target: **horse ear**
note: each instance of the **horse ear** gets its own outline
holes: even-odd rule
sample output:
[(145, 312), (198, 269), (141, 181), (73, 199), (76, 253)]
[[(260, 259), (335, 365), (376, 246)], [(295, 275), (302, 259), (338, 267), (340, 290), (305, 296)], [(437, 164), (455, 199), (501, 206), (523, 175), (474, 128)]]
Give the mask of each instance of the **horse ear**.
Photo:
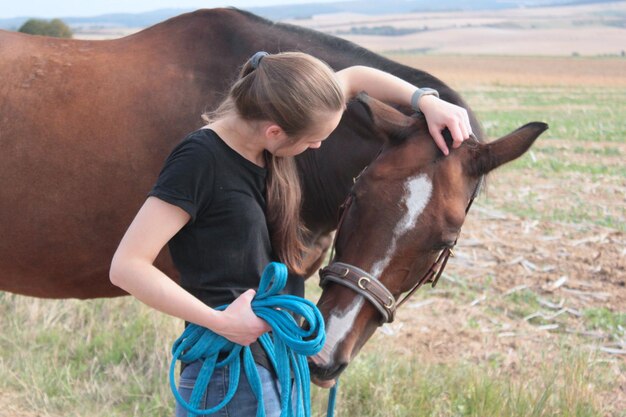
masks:
[(481, 146), (477, 152), (477, 156), (470, 162), (469, 170), (471, 175), (476, 176), (484, 175), (494, 169), (523, 155), (531, 146), (539, 135), (548, 129), (548, 124), (540, 122), (531, 122), (506, 135), (493, 142)]
[(360, 92), (354, 99), (361, 102), (367, 108), (375, 126), (389, 139), (393, 141), (396, 138), (403, 138), (410, 127), (415, 124), (415, 119), (407, 116), (398, 110), (376, 99), (369, 96), (364, 92)]

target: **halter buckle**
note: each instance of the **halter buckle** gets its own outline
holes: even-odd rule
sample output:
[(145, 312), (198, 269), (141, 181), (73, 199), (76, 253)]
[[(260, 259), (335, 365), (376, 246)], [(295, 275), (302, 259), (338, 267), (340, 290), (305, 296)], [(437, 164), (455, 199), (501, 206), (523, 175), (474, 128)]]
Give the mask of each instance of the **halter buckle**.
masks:
[(364, 290), (366, 289), (366, 285), (364, 284), (369, 284), (370, 280), (369, 278), (365, 277), (360, 277), (358, 281), (358, 287)]

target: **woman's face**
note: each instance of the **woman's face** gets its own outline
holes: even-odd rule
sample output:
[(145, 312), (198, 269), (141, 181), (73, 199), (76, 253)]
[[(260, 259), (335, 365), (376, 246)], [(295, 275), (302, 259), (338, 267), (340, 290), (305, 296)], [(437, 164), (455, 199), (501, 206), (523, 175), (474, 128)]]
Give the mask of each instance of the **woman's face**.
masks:
[(309, 149), (314, 149), (319, 148), (324, 140), (328, 138), (338, 125), (343, 114), (344, 109), (334, 112), (325, 112), (318, 117), (318, 121), (315, 125), (315, 131), (311, 133), (298, 138), (295, 140), (291, 138), (287, 138), (274, 149), (273, 155), (282, 157), (289, 156), (295, 156)]

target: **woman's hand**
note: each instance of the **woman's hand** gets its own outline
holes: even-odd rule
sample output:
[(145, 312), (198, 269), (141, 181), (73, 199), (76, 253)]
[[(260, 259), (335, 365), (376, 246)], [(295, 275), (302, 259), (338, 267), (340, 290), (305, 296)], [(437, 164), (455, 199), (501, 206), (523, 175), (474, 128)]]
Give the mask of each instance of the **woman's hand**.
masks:
[(467, 111), (463, 108), (440, 99), (433, 95), (424, 95), (419, 100), (418, 106), (423, 113), (426, 119), (430, 133), (436, 144), (446, 156), (450, 153), (442, 134), (442, 130), (447, 127), (451, 134), (453, 139), (453, 148), (459, 147), (464, 140), (468, 139), (472, 132)]
[(254, 342), (263, 334), (271, 330), (270, 326), (263, 320), (256, 316), (251, 307), (251, 302), (255, 295), (255, 291), (252, 288), (241, 295), (227, 307), (224, 311), (220, 312), (220, 324), (212, 329), (217, 333), (231, 341), (240, 345), (247, 346)]

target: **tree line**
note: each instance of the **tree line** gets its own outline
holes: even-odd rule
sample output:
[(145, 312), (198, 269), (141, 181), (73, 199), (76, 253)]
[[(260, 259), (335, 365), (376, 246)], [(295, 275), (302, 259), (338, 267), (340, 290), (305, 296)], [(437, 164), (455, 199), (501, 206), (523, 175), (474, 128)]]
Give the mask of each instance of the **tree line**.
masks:
[(62, 20), (57, 18), (49, 21), (40, 19), (31, 18), (24, 23), (17, 31), (20, 32), (35, 35), (39, 35), (63, 38), (72, 38), (73, 33), (69, 27)]

